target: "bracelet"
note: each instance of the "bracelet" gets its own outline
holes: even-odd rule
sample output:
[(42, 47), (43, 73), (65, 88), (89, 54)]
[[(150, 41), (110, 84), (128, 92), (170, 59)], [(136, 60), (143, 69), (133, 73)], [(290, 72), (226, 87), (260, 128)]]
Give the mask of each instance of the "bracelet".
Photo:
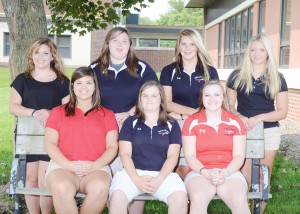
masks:
[(34, 109), (31, 114), (32, 118), (33, 117), (34, 113), (38, 110)]
[(199, 174), (203, 175), (201, 174), (203, 173), (201, 173), (203, 169), (205, 169), (207, 168), (203, 166), (203, 167), (199, 169)]
[(183, 117), (182, 113), (181, 115), (180, 113), (181, 119), (182, 120), (184, 120)]

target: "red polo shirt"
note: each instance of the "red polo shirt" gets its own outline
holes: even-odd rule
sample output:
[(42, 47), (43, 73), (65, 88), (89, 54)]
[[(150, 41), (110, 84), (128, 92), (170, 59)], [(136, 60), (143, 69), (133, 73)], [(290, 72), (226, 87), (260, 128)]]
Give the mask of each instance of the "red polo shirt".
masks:
[(194, 114), (188, 117), (185, 122), (182, 131), (182, 136), (196, 136), (196, 156), (199, 161), (208, 169), (215, 168), (224, 168), (230, 163), (232, 159), (233, 137), (236, 135), (245, 135), (246, 131), (242, 122), (238, 117), (222, 109), (222, 114), (220, 123), (216, 129), (209, 124), (207, 122), (206, 114), (204, 110), (200, 112)]
[(77, 160), (95, 161), (105, 152), (106, 148), (106, 136), (108, 132), (114, 130), (118, 130), (118, 126), (114, 115), (112, 111), (101, 107), (97, 110), (90, 112), (85, 118), (83, 111), (77, 107), (75, 110), (75, 116), (66, 117), (65, 112), (64, 105), (56, 107), (52, 110), (45, 127), (54, 129), (59, 132), (58, 147), (65, 157), (70, 161)]

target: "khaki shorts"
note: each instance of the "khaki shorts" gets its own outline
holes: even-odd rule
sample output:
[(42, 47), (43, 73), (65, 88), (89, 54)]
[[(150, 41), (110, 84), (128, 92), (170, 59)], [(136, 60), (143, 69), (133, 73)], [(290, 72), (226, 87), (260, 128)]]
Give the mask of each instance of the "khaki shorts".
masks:
[[(45, 182), (47, 178), (47, 177), (49, 174), (50, 173), (54, 170), (56, 169), (60, 169), (64, 168), (52, 160), (50, 160), (45, 176)], [(99, 170), (104, 171), (108, 173), (111, 179), (112, 179), (112, 175), (110, 167), (107, 165), (105, 166), (104, 166), (97, 170)]]
[[(241, 181), (246, 187), (248, 190), (248, 185), (244, 176), (241, 172), (238, 171), (234, 173), (227, 177), (225, 177), (225, 180), (232, 179), (237, 179)], [(190, 180), (195, 177), (202, 176), (204, 176), (197, 172), (192, 171), (188, 173), (184, 181), (185, 185), (187, 185)]]
[(278, 150), (280, 145), (281, 139), (281, 132), (279, 127), (275, 127), (271, 128), (268, 128), (264, 129), (264, 136), (265, 150)]

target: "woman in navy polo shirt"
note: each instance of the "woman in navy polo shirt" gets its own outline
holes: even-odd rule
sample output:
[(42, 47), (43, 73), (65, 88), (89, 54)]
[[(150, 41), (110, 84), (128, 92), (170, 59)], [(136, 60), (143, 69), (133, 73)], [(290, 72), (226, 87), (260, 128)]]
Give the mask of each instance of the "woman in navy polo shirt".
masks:
[(123, 123), (130, 115), (134, 115), (136, 101), (140, 87), (148, 80), (157, 80), (157, 76), (151, 67), (145, 62), (138, 59), (134, 53), (132, 46), (132, 41), (127, 29), (122, 27), (115, 27), (108, 32), (105, 39), (101, 53), (98, 59), (89, 66), (95, 71), (97, 76), (101, 93), (101, 104), (102, 106), (111, 110), (115, 113), (116, 119), (120, 127)]
[(170, 119), (167, 113), (166, 108), (164, 91), (161, 85), (155, 81), (149, 81), (142, 86), (139, 93), (137, 107), (137, 114), (128, 118), (123, 125), (119, 137), (120, 142), (119, 144), (120, 154), (124, 169), (116, 173), (113, 179), (110, 190), (110, 213), (113, 214), (127, 213), (127, 207), (133, 198), (143, 193), (148, 193), (154, 196), (168, 204), (169, 209), (168, 213), (187, 213), (187, 197), (185, 188), (183, 182), (177, 174), (172, 172), (176, 165), (178, 160), (181, 143), (181, 135), (180, 128), (177, 121)]
[[(211, 59), (206, 51), (199, 32), (194, 29), (185, 29), (180, 32), (175, 49), (175, 62), (172, 63), (163, 68), (160, 79), (160, 81), (163, 86), (166, 95), (167, 105), (167, 109), (171, 116), (179, 120), (184, 120), (184, 119), (198, 111), (199, 105), (198, 101), (200, 90), (205, 82), (214, 79), (219, 80), (218, 74), (216, 70), (212, 65)], [(188, 169), (186, 162), (182, 159), (179, 164), (177, 171), (183, 179)], [(180, 121), (181, 125), (184, 123)]]
[[(283, 119), (287, 116), (288, 106), (288, 90), (286, 82), (283, 75), (279, 73), (275, 61), (274, 54), (270, 40), (265, 36), (261, 35), (257, 35), (250, 40), (245, 56), (238, 69), (236, 70), (229, 76), (227, 84), (227, 92), (231, 112), (239, 116), (242, 120), (247, 130), (251, 130), (259, 121), (264, 121), (265, 157), (261, 162), (267, 165), (270, 171), (269, 176), (269, 182), (276, 153), (279, 148), (281, 137), (278, 121)], [(251, 177), (251, 160), (247, 160), (242, 170), (247, 180), (249, 188)], [(266, 204), (263, 204), (262, 208), (262, 212), (264, 211)], [(276, 100), (276, 108), (274, 108), (274, 100)], [(237, 101), (237, 109), (235, 109), (236, 103)]]

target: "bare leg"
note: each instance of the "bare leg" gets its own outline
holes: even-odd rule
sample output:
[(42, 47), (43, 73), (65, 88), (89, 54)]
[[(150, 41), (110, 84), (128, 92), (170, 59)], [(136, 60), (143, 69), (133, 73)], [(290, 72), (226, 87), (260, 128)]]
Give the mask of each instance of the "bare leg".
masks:
[[(47, 169), (49, 162), (43, 161), (39, 161), (38, 174), (38, 184), (39, 188), (45, 189), (45, 173)], [(40, 196), (40, 202), (41, 210), (43, 214), (51, 214), (53, 209), (53, 204), (52, 197), (50, 197)]]
[(207, 214), (207, 209), (210, 202), (216, 193), (216, 187), (209, 182), (205, 177), (201, 176), (192, 178), (191, 179), (188, 183), (187, 188), (188, 195), (190, 196), (190, 214)]
[(248, 185), (249, 191), (251, 187), (251, 183), (252, 169), (252, 159), (246, 159), (244, 164), (241, 169), (242, 174), (245, 176), (245, 177)]
[(133, 202), (129, 204), (128, 208), (129, 212), (129, 214), (142, 214), (144, 213), (144, 209), (145, 201), (133, 201)]
[(109, 213), (112, 214), (127, 214), (127, 209), (129, 201), (128, 200), (126, 196), (123, 191), (119, 190), (115, 190), (117, 191), (114, 191), (110, 198), (110, 202)]
[(171, 214), (186, 214), (188, 209), (187, 208), (188, 201), (186, 193), (182, 191), (178, 191), (176, 192), (175, 192), (168, 197), (168, 213)]
[[(270, 191), (270, 181), (272, 172), (273, 164), (274, 166), (274, 161), (277, 151), (278, 150), (265, 150), (265, 158), (263, 159), (261, 159), (260, 163), (266, 164), (268, 166), (269, 172), (268, 182), (269, 184), (269, 193)], [(264, 211), (267, 205), (267, 203), (263, 202), (261, 204), (261, 213), (264, 213)], [(262, 186), (262, 182), (260, 182), (261, 184)], [(262, 177), (261, 175), (260, 177)]]
[(79, 189), (81, 193), (82, 192), (86, 194), (86, 196), (82, 204), (80, 209), (80, 213), (84, 214), (87, 213), (93, 214), (101, 213), (101, 212), (104, 208), (107, 201), (109, 188), (111, 181), (111, 179), (108, 173), (103, 171), (97, 171), (99, 170), (95, 171), (94, 171), (82, 178)]
[[(37, 188), (38, 186), (38, 161), (34, 162), (31, 162), (27, 163), (26, 168), (26, 178), (25, 187), (28, 188)], [(34, 214), (40, 214), (40, 205), (39, 201), (40, 197), (38, 196), (29, 195), (25, 195), (25, 199), (26, 203), (29, 213)]]
[(50, 191), (52, 193), (54, 206), (56, 214), (63, 214), (63, 213), (67, 214), (71, 213), (74, 214), (78, 213), (78, 210), (76, 202), (74, 198), (78, 189), (79, 189), (79, 180), (77, 176), (75, 175), (70, 171), (63, 169), (56, 169), (52, 171), (51, 171), (47, 177), (46, 181), (47, 185), (47, 187)]
[(231, 210), (233, 214), (239, 214), (241, 213), (246, 214), (250, 214), (250, 210), (248, 204), (247, 193), (247, 189), (244, 183), (241, 181), (237, 179), (228, 179), (222, 184), (218, 186), (217, 187), (217, 194), (227, 205)]

